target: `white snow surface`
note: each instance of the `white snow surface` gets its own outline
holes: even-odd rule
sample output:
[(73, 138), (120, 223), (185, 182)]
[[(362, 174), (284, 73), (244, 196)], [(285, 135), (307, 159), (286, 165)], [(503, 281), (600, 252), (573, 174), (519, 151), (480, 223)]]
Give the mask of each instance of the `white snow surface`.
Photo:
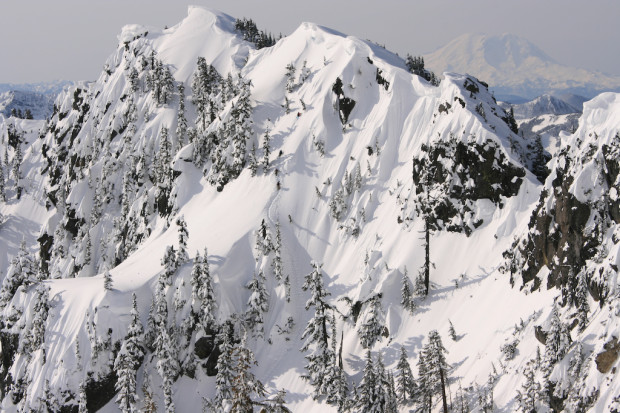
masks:
[[(398, 223), (402, 199), (414, 194), (411, 161), (424, 144), (453, 137), (480, 143), (494, 142), (510, 162), (520, 167), (519, 156), (509, 148), (510, 129), (491, 110), (501, 111), (486, 90), (473, 97), (462, 87), (468, 76), (447, 72), (438, 88), (407, 72), (401, 59), (383, 48), (308, 22), (272, 47), (256, 50), (234, 32), (234, 18), (201, 7), (190, 7), (186, 20), (164, 31), (135, 25), (126, 26), (119, 37), (120, 45), (107, 61), (112, 71), (88, 87), (89, 104), (95, 114), (86, 120), (75, 142), (87, 149), (90, 140), (107, 137), (116, 115), (123, 112), (125, 41), (152, 51), (170, 67), (176, 80), (186, 85), (188, 119), (192, 125), (191, 80), (199, 55), (223, 74), (239, 72), (252, 81), (253, 126), (256, 143), (268, 128), (273, 139), (272, 165), (279, 173), (252, 177), (247, 169), (220, 192), (207, 183), (201, 172), (183, 158), (191, 144), (181, 150), (175, 160), (178, 216), (184, 216), (188, 226), (190, 255), (207, 247), (220, 309), (219, 320), (244, 311), (249, 294), (245, 286), (256, 269), (254, 233), (263, 218), (272, 229), (278, 221), (282, 229), (284, 269), (291, 278), (292, 300), (285, 302), (283, 289), (269, 279), (269, 310), (265, 317), (264, 337), (249, 338), (259, 364), (252, 370), (265, 384), (269, 394), (285, 388), (290, 411), (337, 411), (322, 400), (313, 400), (311, 387), (301, 377), (305, 362), (300, 335), (311, 314), (303, 308), (309, 295), (300, 288), (313, 260), (322, 263), (331, 303), (347, 313), (342, 296), (361, 301), (380, 291), (389, 338), (380, 339), (371, 350), (382, 353), (387, 368), (395, 369), (401, 344), (406, 348), (413, 371), (429, 330), (438, 330), (447, 349), (452, 395), (461, 381), (463, 388), (484, 384), (492, 371), (500, 374), (494, 392), (496, 411), (516, 411), (515, 395), (524, 380), (520, 372), (539, 346), (533, 327), (546, 324), (557, 289), (527, 293), (510, 286), (507, 276), (498, 272), (503, 253), (526, 227), (542, 187), (528, 171), (517, 196), (502, 199), (502, 209), (486, 199), (476, 202), (477, 213), (485, 222), (469, 236), (442, 231), (431, 236), (431, 292), (412, 316), (399, 305), (401, 276), (406, 267), (413, 280), (424, 260), (421, 236), (424, 222), (413, 214), (410, 227)], [(104, 291), (101, 273), (90, 277), (47, 280), (52, 300), (46, 331), (46, 362), (31, 363), (28, 401), (35, 407), (47, 379), (52, 389), (76, 389), (87, 371), (77, 369), (74, 348), (78, 339), (85, 367), (89, 362), (89, 346), (85, 327), (86, 314), (95, 315), (99, 332), (111, 328), (113, 341), (124, 338), (128, 324), (132, 292), (136, 293), (144, 326), (166, 246), (177, 245), (177, 228), (160, 217), (153, 225), (151, 234), (125, 261), (111, 270), (115, 288)], [(8, 218), (0, 227), (0, 269), (4, 274), (23, 237), (30, 251), (39, 249), (35, 238), (58, 221), (55, 208), (45, 209), (41, 147), (52, 138), (36, 139), (39, 124), (22, 121), (21, 129), (37, 131), (27, 135), (24, 170), (28, 182), (23, 199), (0, 204), (0, 212)], [(620, 94), (606, 93), (586, 103), (577, 133), (560, 139), (577, 151), (576, 139), (599, 146), (620, 130)], [(175, 131), (176, 103), (160, 108), (144, 95), (135, 101), (140, 115), (133, 144), (136, 149), (153, 145), (162, 124)], [(213, 397), (215, 381), (198, 368), (196, 379), (181, 377), (174, 385), (174, 402), (178, 412), (198, 411), (204, 397)], [(337, 321), (344, 334), (343, 357), (351, 385), (360, 381), (365, 351), (361, 346), (355, 326), (350, 319)], [(337, 221), (330, 216), (328, 200), (358, 163), (363, 171), (363, 188), (350, 197), (344, 219)], [(597, 334), (619, 335), (620, 323), (611, 309), (599, 309), (592, 303), (595, 313), (588, 329), (579, 335), (591, 349), (600, 349)], [(618, 374), (603, 375), (594, 371), (589, 385), (601, 388), (601, 397), (591, 411), (603, 412), (620, 389)], [(334, 106), (336, 99), (331, 87), (340, 76), (345, 95), (357, 101), (344, 130)], [(311, 76), (291, 93), (285, 91), (287, 63), (299, 69), (305, 60)], [(77, 185), (66, 199), (86, 218), (91, 207), (87, 185)], [(513, 338), (514, 326), (524, 322), (515, 359), (506, 361), (499, 348)], [(532, 70), (545, 55), (528, 51), (512, 56), (509, 63)], [(583, 188), (593, 187), (586, 169), (574, 183), (576, 197), (584, 199)], [(360, 218), (362, 208), (366, 215), (357, 238), (341, 228)], [(74, 88), (57, 99), (60, 112), (70, 112)], [(141, 371), (150, 370), (156, 387), (159, 383), (154, 358), (148, 353)], [(481, 64), (479, 76), (496, 84), (507, 83)], [(499, 46), (485, 50), (500, 68), (505, 68)], [(176, 282), (189, 282), (190, 262), (180, 267)], [(16, 295), (14, 303), (27, 306), (33, 295), (31, 290)], [(277, 332), (291, 315), (296, 325), (288, 335)], [(574, 74), (563, 69), (554, 80), (559, 88)], [(387, 91), (375, 81), (377, 67), (390, 85)], [(312, 139), (324, 140), (326, 156), (319, 156)], [(484, 39), (469, 38), (467, 51), (480, 48)], [(479, 102), (486, 106), (487, 122), (473, 109)], [(439, 65), (442, 53), (427, 57), (427, 66)], [(4, 399), (1, 411), (18, 411), (8, 398)], [(451, 321), (460, 339), (451, 341), (447, 332)], [(112, 399), (100, 412), (120, 411)], [(447, 114), (438, 112), (438, 106), (446, 101), (452, 105)], [(60, 129), (76, 121), (69, 116), (58, 123)], [(282, 106), (286, 95), (291, 102), (289, 115)], [(380, 154), (369, 155), (367, 147), (380, 147)], [(163, 394), (157, 389), (157, 404), (163, 406)], [(4, 140), (7, 120), (0, 118)], [(465, 109), (454, 100), (457, 96), (465, 101)], [(516, 72), (514, 84), (523, 80)], [(557, 67), (545, 61), (546, 69)], [(121, 145), (120, 136), (111, 145)]]

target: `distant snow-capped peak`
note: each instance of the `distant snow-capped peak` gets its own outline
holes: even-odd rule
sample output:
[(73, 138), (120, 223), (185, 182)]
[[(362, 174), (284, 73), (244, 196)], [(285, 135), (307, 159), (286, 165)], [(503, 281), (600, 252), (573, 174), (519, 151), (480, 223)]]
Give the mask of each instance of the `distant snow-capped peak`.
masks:
[(569, 92), (591, 97), (602, 91), (613, 91), (620, 90), (620, 76), (614, 76), (578, 68), (569, 67), (557, 62), (546, 53), (526, 39), (512, 34), (493, 35), (479, 34), (464, 34), (453, 40), (443, 47), (424, 56), (428, 68), (439, 72), (454, 71), (461, 73), (469, 73), (489, 83), (501, 99), (507, 95), (514, 95), (529, 99), (547, 93), (564, 93)]

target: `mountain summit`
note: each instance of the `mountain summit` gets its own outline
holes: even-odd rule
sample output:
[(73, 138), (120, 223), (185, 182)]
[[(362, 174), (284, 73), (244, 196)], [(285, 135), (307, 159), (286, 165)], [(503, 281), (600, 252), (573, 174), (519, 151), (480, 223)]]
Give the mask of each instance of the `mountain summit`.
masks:
[(573, 93), (591, 98), (602, 91), (620, 91), (620, 76), (611, 76), (596, 72), (566, 66), (557, 62), (536, 46), (524, 38), (509, 34), (496, 35), (476, 34), (465, 34), (458, 37), (443, 47), (424, 56), (427, 65), (430, 69), (441, 72), (445, 70), (471, 74), (489, 83), (498, 98), (510, 100), (511, 95), (527, 99), (532, 99), (543, 94)]
[(584, 123), (549, 165), (541, 143), (521, 137), (514, 118), (499, 106), (485, 84), (472, 76), (447, 72), (439, 85), (407, 71), (404, 60), (380, 46), (308, 22), (277, 42), (251, 21), (192, 6), (186, 19), (166, 30), (127, 25), (96, 82), (71, 87), (58, 97), (52, 117), (34, 132), (34, 121), (0, 117), (2, 161), (0, 165), (0, 270), (4, 276), (0, 293), (0, 386), (2, 411), (122, 412), (163, 410), (167, 412), (340, 411), (365, 412), (446, 411), (449, 404), (463, 411), (607, 410), (619, 408), (617, 296), (619, 153), (617, 94), (604, 95), (584, 106)]

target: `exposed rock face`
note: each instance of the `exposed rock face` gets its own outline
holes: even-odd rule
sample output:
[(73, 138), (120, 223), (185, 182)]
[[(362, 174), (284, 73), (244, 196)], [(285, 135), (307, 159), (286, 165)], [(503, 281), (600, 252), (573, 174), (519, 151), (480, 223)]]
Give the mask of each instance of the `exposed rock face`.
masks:
[(422, 156), (413, 159), (413, 180), (416, 191), (423, 198), (426, 191), (431, 191), (430, 201), (433, 210), (430, 224), (433, 230), (446, 229), (453, 232), (463, 232), (468, 235), (484, 222), (475, 213), (475, 202), (481, 199), (487, 199), (502, 208), (502, 198), (515, 196), (518, 192), (525, 175), (525, 170), (510, 163), (497, 145), (490, 141), (483, 145), (471, 141), (466, 143), (452, 139), (447, 142), (439, 141), (429, 147), (423, 146)]
[[(572, 302), (579, 272), (587, 271), (588, 287), (593, 298), (603, 304), (609, 294), (607, 283), (610, 274), (617, 270), (615, 263), (607, 259), (608, 247), (603, 242), (605, 233), (614, 225), (619, 223), (620, 212), (618, 199), (620, 138), (618, 134), (612, 135), (606, 142), (599, 139), (595, 133), (582, 131), (573, 138), (572, 146), (567, 144), (554, 161), (553, 179), (548, 180), (541, 194), (539, 202), (530, 219), (528, 233), (514, 243), (512, 249), (504, 254), (510, 263), (506, 267), (521, 274), (524, 285), (532, 281), (531, 290), (538, 289), (542, 281), (537, 276), (542, 267), (548, 267), (547, 288), (562, 288), (564, 304), (568, 300)], [(593, 188), (593, 182), (600, 184), (603, 189)]]
[[(590, 216), (590, 208), (576, 199), (569, 191), (572, 179), (564, 179), (561, 174), (556, 179), (558, 185), (555, 196), (555, 208), (544, 212), (548, 194), (543, 191), (537, 208), (531, 217), (529, 226), (532, 230), (524, 248), (525, 265), (523, 267), (522, 276), (524, 285), (535, 279), (533, 289), (537, 288), (541, 281), (535, 277), (543, 266), (548, 266), (550, 271), (547, 288), (558, 287), (566, 284), (570, 265), (577, 268), (581, 268), (587, 259), (593, 256), (592, 244), (586, 242), (582, 231)], [(554, 263), (571, 263), (567, 265), (554, 265)]]
[(542, 345), (546, 345), (547, 337), (547, 333), (543, 330), (541, 326), (535, 326), (535, 336), (536, 338)]
[(617, 337), (613, 337), (611, 340), (604, 345), (604, 351), (598, 354), (595, 359), (598, 371), (604, 374), (610, 372), (613, 366), (617, 360), (620, 352), (620, 344), (618, 341)]
[(0, 337), (0, 391), (3, 399), (8, 392), (13, 381), (13, 379), (9, 371), (10, 368), (13, 363), (19, 344), (19, 335), (1, 332)]

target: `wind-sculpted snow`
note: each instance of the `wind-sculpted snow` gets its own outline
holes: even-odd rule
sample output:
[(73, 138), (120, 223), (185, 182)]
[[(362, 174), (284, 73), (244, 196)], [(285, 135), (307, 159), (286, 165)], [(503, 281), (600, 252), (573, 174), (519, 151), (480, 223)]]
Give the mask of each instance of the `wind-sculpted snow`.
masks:
[[(2, 261), (5, 277), (2, 289), (2, 411), (55, 409), (117, 411), (145, 408), (153, 401), (168, 411), (196, 411), (203, 402), (221, 412), (253, 402), (256, 410), (285, 404), (292, 411), (364, 410), (370, 401), (364, 393), (356, 401), (344, 387), (370, 389), (367, 362), (372, 363), (385, 391), (379, 410), (393, 410), (398, 386), (390, 392), (390, 370), (396, 374), (401, 345), (410, 365), (438, 356), (452, 395), (473, 409), (493, 408), (516, 411), (516, 389), (527, 380), (519, 374), (537, 351), (536, 325), (549, 332), (555, 288), (525, 294), (509, 283), (516, 278), (498, 270), (515, 237), (524, 233), (542, 187), (533, 173), (531, 142), (514, 133), (514, 120), (497, 105), (485, 84), (470, 76), (448, 73), (438, 87), (407, 71), (401, 58), (378, 46), (307, 22), (272, 46), (256, 50), (237, 30), (234, 18), (193, 6), (184, 21), (166, 30), (126, 25), (97, 82), (76, 86), (59, 97), (44, 136), (27, 144), (21, 173), (35, 185), (25, 186), (19, 201), (8, 178), (7, 202), (0, 204), (10, 223), (17, 220), (18, 211), (32, 209), (37, 234), (26, 236), (23, 248), (0, 226), (0, 240), (11, 245), (13, 260)], [(433, 412), (442, 409), (438, 381), (413, 369), (417, 381), (427, 380)], [(399, 401), (398, 412), (427, 405), (427, 397)], [(428, 296), (423, 293), (425, 271), (429, 273)], [(410, 292), (404, 306), (401, 290), (405, 284)], [(534, 275), (539, 278), (553, 270), (542, 270)]]

